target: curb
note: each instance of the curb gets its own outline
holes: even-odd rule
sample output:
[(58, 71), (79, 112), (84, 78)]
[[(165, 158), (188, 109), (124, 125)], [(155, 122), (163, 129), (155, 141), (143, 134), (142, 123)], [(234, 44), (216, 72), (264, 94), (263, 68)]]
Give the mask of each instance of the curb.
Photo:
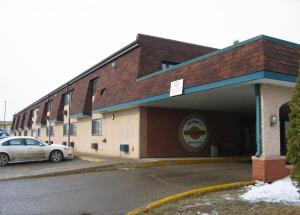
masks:
[(49, 177), (60, 176), (78, 174), (95, 172), (110, 171), (118, 170), (119, 168), (117, 164), (110, 164), (108, 165), (99, 166), (93, 167), (81, 168), (79, 169), (69, 170), (57, 172), (46, 173), (30, 175), (23, 176), (19, 176), (6, 178), (0, 179), (0, 181), (7, 181), (23, 179), (29, 179), (36, 178)]
[(191, 190), (176, 194), (157, 200), (150, 203), (142, 207), (133, 210), (127, 213), (126, 215), (138, 215), (140, 214), (161, 206), (168, 203), (176, 201), (180, 199), (181, 199), (195, 195), (203, 194), (211, 192), (218, 191), (246, 186), (255, 184), (255, 182), (253, 181), (245, 181), (243, 182), (237, 182), (224, 184), (211, 186)]
[[(84, 168), (69, 170), (56, 172), (36, 174), (32, 175), (20, 176), (13, 177), (0, 179), (0, 181), (5, 181), (23, 179), (50, 177), (67, 175), (87, 173), (95, 172), (110, 171), (120, 170), (126, 168), (148, 168), (165, 166), (180, 165), (198, 164), (217, 163), (239, 162), (250, 161), (252, 158), (244, 157), (230, 157), (226, 158), (221, 158), (199, 159), (190, 159), (168, 160), (160, 160), (133, 162), (124, 162), (97, 166)], [(95, 158), (96, 159), (82, 156), (76, 156), (75, 158), (81, 159), (83, 160), (97, 163), (101, 163), (103, 160)]]
[(86, 161), (91, 162), (98, 163), (104, 161), (103, 159), (97, 158), (93, 158), (86, 156), (74, 156), (75, 158)]
[(199, 164), (218, 163), (240, 162), (252, 161), (250, 157), (229, 157), (227, 158), (219, 158), (199, 159), (188, 159), (168, 160), (164, 160), (150, 161), (142, 162), (138, 163), (137, 167), (145, 167), (143, 168), (150, 167), (168, 166), (175, 165), (180, 165)]

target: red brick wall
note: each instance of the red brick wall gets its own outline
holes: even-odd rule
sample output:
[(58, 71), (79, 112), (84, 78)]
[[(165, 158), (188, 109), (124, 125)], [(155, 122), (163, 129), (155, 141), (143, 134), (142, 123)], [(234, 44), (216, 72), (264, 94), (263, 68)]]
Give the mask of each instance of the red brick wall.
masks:
[[(210, 112), (187, 110), (152, 108), (148, 108), (147, 115), (147, 157), (181, 157), (190, 156), (197, 157), (201, 156), (205, 157), (210, 156), (210, 145), (220, 142), (237, 142), (238, 122), (239, 117), (234, 114), (219, 112)], [(192, 152), (186, 149), (179, 140), (178, 131), (180, 124), (184, 118), (192, 114), (196, 114), (206, 121), (209, 135), (206, 147), (197, 152)]]
[(290, 171), (286, 168), (285, 159), (270, 160), (256, 159), (252, 159), (252, 174), (253, 180), (258, 180), (268, 182), (272, 182), (272, 181), (280, 179), (289, 175)]
[(217, 50), (213, 48), (182, 42), (150, 36), (144, 35), (139, 35), (139, 42), (141, 47), (140, 66), (138, 77), (141, 77), (148, 74), (161, 70), (161, 65), (162, 61), (168, 61), (180, 63), (191, 59), (208, 53)]
[[(118, 58), (115, 62), (116, 62), (116, 68), (112, 68), (111, 64), (108, 64), (101, 69), (97, 70), (96, 74), (98, 74), (99, 78), (97, 85), (95, 100), (93, 104), (93, 109), (98, 109), (96, 108), (104, 107), (110, 104), (117, 104), (121, 101), (127, 101), (132, 98), (136, 96), (135, 91), (136, 79), (139, 67), (139, 63), (140, 49), (136, 48), (128, 53), (122, 57)], [(100, 95), (100, 91), (106, 87), (106, 94), (103, 96)]]

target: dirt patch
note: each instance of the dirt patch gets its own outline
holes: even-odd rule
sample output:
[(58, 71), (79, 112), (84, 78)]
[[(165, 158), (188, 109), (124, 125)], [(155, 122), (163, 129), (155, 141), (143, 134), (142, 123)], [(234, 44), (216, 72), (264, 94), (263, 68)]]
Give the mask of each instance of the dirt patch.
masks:
[(229, 190), (209, 193), (184, 199), (171, 203), (167, 204), (163, 206), (152, 210), (143, 214), (160, 215), (162, 214), (167, 215), (242, 215), (240, 214), (247, 215), (278, 215), (300, 215), (300, 205), (294, 205), (282, 203), (264, 203), (266, 202), (251, 203), (240, 199), (238, 195), (245, 193), (245, 189), (235, 190)]

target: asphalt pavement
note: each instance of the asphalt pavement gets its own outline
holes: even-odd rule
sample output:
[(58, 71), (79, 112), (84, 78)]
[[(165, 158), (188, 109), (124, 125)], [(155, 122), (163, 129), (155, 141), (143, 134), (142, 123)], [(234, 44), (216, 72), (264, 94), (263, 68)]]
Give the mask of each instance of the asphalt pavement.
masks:
[(115, 215), (124, 214), (133, 209), (144, 205), (154, 200), (176, 193), (191, 189), (212, 185), (227, 183), (231, 182), (251, 180), (251, 163), (216, 163), (214, 164), (201, 164), (157, 167), (149, 168), (130, 169), (126, 168), (116, 171), (99, 172), (83, 174), (31, 179), (26, 179), (0, 182), (0, 214), (3, 215), (59, 215)]

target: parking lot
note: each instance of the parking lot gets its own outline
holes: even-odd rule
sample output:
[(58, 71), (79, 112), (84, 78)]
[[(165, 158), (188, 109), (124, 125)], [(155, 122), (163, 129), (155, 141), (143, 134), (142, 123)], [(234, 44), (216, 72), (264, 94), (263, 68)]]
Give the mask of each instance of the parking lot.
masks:
[(92, 167), (97, 166), (101, 163), (99, 162), (90, 162), (77, 159), (72, 159), (74, 160), (65, 160), (61, 162), (57, 163), (55, 163), (48, 161), (37, 162), (19, 163), (12, 163), (0, 168), (1, 173), (0, 176), (0, 180), (4, 180), (12, 178), (23, 177), (33, 176), (48, 173), (53, 173), (69, 171), (79, 169)]
[[(184, 165), (131, 169), (124, 169), (117, 171), (100, 172), (44, 178), (40, 178), (0, 182), (0, 214), (10, 214), (19, 215), (28, 214), (32, 215), (51, 214), (55, 215), (60, 214), (80, 215), (85, 214), (98, 215), (120, 215), (155, 200), (175, 193), (206, 186), (226, 183), (238, 181), (246, 181), (251, 180), (251, 163), (217, 163), (213, 164), (206, 164)], [(71, 164), (81, 163), (82, 161), (75, 160), (53, 165), (53, 168)], [(30, 169), (31, 164), (26, 164), (14, 169), (26, 168)], [(49, 163), (43, 163), (36, 166), (50, 166)], [(8, 169), (12, 168), (7, 165)]]

